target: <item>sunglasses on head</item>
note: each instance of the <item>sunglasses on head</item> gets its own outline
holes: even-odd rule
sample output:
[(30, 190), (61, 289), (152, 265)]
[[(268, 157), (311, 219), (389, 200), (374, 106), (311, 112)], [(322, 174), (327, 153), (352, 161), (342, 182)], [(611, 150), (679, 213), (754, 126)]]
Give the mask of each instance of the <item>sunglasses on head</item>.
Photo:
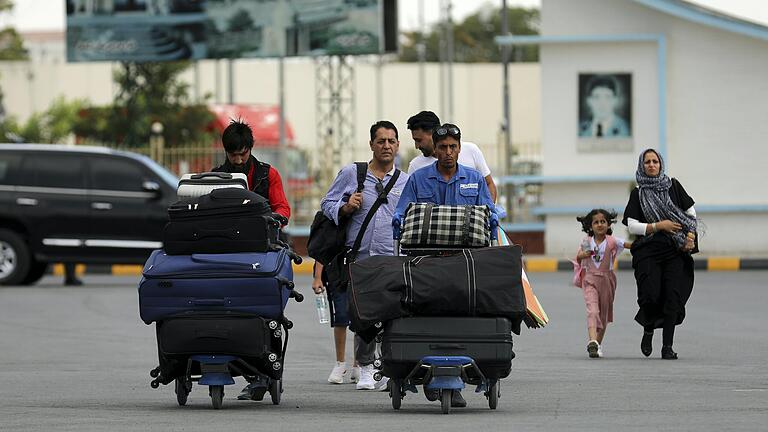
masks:
[(438, 128), (435, 132), (438, 136), (444, 136), (446, 135), (457, 136), (461, 133), (458, 127), (452, 126), (450, 127), (442, 127)]

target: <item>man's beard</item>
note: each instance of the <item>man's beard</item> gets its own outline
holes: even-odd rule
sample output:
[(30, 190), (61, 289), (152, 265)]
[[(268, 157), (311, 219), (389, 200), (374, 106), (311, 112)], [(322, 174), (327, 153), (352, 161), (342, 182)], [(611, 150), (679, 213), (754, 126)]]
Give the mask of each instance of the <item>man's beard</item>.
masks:
[(238, 165), (232, 165), (232, 168), (233, 172), (247, 174), (248, 172), (248, 163), (244, 163), (246, 164)]
[(426, 148), (420, 147), (419, 149), (425, 157), (431, 157), (434, 155), (434, 151), (432, 151)]

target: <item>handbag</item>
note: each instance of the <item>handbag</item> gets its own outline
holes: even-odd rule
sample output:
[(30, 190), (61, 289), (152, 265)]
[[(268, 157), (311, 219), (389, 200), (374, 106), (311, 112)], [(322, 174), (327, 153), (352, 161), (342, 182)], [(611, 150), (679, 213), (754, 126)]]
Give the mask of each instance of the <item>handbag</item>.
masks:
[[(328, 265), (337, 255), (345, 249), (346, 237), (346, 225), (347, 219), (341, 220), (338, 225), (332, 220), (327, 217), (321, 209), (315, 215), (310, 228), (310, 232), (307, 244), (308, 255), (312, 258), (324, 265)], [(367, 170), (367, 162), (356, 162), (357, 187), (356, 191), (360, 193), (363, 189)]]
[(490, 229), (490, 210), (487, 206), (475, 205), (454, 206), (442, 205), (437, 205), (433, 203), (410, 203), (406, 210), (400, 244), (404, 246), (423, 246), (486, 247), (490, 245), (491, 236)]
[(333, 257), (325, 268), (329, 280), (333, 282), (338, 291), (345, 292), (349, 281), (349, 267), (355, 260), (368, 225), (380, 206), (386, 199), (388, 194), (395, 184), (400, 174), (400, 170), (396, 169), (392, 177), (383, 190), (379, 192), (377, 199), (368, 212), (359, 230), (352, 248), (347, 248)]

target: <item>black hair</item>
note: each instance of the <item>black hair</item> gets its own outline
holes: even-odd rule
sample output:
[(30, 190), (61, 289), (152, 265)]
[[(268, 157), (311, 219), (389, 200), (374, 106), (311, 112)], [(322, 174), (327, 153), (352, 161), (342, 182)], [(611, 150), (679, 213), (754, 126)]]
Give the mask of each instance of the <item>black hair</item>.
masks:
[(416, 130), (420, 129), (427, 132), (431, 132), (435, 130), (441, 124), (438, 116), (434, 112), (430, 111), (422, 111), (417, 114), (409, 118), (407, 122), (407, 128), (410, 130)]
[(614, 94), (614, 95), (618, 95), (618, 85), (616, 80), (613, 76), (609, 75), (595, 75), (588, 80), (587, 85), (587, 90), (586, 94), (590, 95), (595, 88), (602, 87), (610, 89)]
[(377, 130), (381, 128), (392, 130), (394, 130), (397, 139), (399, 139), (398, 132), (397, 128), (392, 122), (384, 120), (380, 120), (373, 124), (370, 129), (370, 141), (374, 141), (376, 134)]
[[(438, 142), (444, 140), (448, 137), (452, 137), (456, 139), (460, 144), (461, 140), (461, 135), (460, 128), (454, 124), (449, 123), (445, 123), (437, 128), (432, 132), (432, 140), (434, 145), (437, 146)], [(454, 134), (449, 132), (443, 135), (438, 135), (437, 131), (444, 128), (449, 129), (454, 128), (459, 131), (457, 134)]]
[(582, 230), (586, 233), (591, 237), (595, 235), (591, 227), (592, 222), (595, 215), (599, 214), (603, 214), (607, 221), (609, 226), (607, 232), (608, 235), (612, 235), (612, 229), (609, 227), (613, 224), (617, 222), (617, 212), (613, 211), (609, 211), (601, 208), (591, 210), (587, 215), (577, 217), (576, 220), (582, 224)]
[(222, 143), (225, 151), (231, 153), (240, 151), (246, 149), (251, 149), (254, 143), (252, 131), (249, 125), (241, 120), (237, 120), (231, 119), (230, 123), (224, 131), (222, 135)]

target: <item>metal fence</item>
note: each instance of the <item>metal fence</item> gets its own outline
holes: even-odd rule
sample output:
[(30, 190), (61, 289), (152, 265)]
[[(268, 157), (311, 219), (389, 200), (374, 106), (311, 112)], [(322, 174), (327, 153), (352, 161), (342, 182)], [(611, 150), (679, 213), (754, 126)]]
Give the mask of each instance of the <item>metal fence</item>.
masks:
[[(100, 146), (118, 150), (130, 151), (148, 156), (179, 177), (185, 173), (210, 171), (211, 168), (222, 164), (226, 157), (223, 149), (212, 146), (210, 142), (191, 143), (181, 147), (165, 147), (162, 139), (152, 139), (147, 145), (138, 147), (127, 147), (114, 144), (89, 141), (80, 144)], [(284, 188), (292, 211), (291, 220), (291, 225), (297, 227), (307, 227), (311, 224), (314, 214), (319, 207), (320, 198), (324, 192), (320, 186), (316, 175), (311, 175), (300, 180), (293, 178), (290, 172), (281, 172)]]

